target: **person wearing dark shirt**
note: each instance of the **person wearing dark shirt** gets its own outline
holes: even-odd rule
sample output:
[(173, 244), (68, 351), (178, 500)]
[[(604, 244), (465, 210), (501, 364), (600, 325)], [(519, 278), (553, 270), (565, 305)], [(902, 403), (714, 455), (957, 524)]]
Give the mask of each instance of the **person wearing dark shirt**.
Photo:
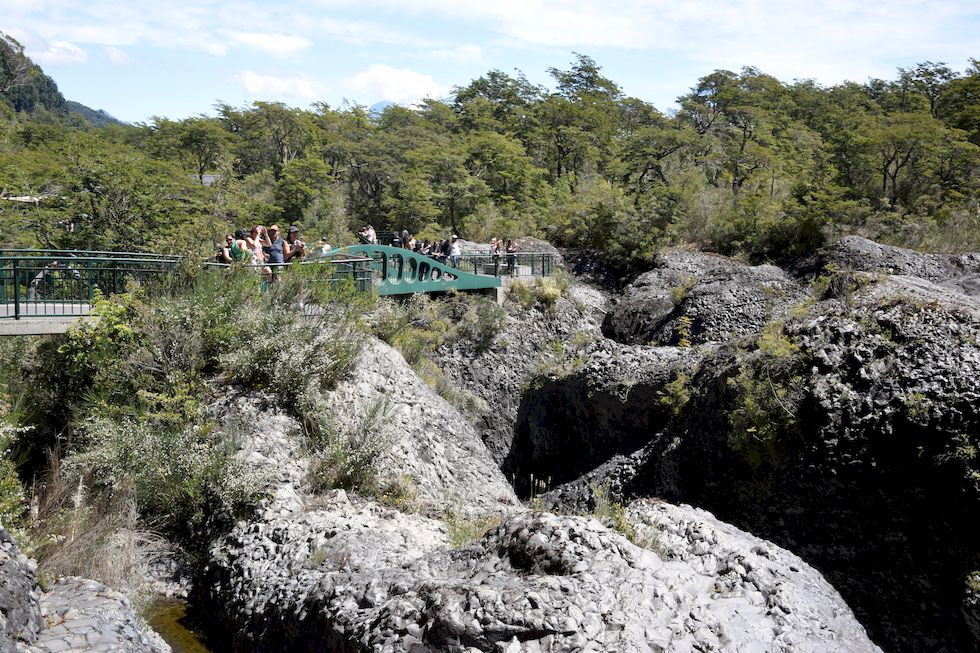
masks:
[(304, 241), (299, 238), (299, 228), (294, 225), (289, 227), (287, 238), (284, 247), (284, 258), (287, 263), (295, 258), (302, 258), (306, 253), (306, 245)]

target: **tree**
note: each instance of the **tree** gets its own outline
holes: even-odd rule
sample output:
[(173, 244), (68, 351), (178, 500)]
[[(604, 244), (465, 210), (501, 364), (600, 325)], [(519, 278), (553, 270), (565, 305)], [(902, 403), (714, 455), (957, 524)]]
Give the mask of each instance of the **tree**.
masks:
[(204, 184), (204, 175), (218, 166), (220, 160), (232, 143), (232, 137), (217, 119), (200, 116), (177, 122), (163, 118), (155, 117), (149, 129), (153, 145), (160, 155), (176, 154), (183, 164), (192, 170), (200, 183)]
[(0, 95), (5, 94), (15, 87), (29, 84), (34, 77), (41, 72), (24, 52), (23, 46), (14, 38), (0, 31)]
[(928, 102), (930, 114), (935, 118), (939, 118), (938, 109), (938, 101), (948, 86), (958, 75), (942, 62), (935, 63), (927, 61), (919, 64), (912, 70), (899, 69), (901, 80), (910, 83)]

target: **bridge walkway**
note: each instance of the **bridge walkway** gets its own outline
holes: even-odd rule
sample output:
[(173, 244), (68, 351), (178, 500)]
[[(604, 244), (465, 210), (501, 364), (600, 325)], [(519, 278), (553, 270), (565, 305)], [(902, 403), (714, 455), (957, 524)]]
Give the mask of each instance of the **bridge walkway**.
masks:
[[(76, 321), (88, 315), (94, 298), (124, 292), (128, 283), (135, 281), (148, 288), (158, 285), (176, 269), (180, 257), (142, 253), (83, 251), (7, 249), (0, 251), (0, 335), (32, 335), (64, 332)], [(551, 275), (554, 268), (554, 256), (548, 253), (486, 254), (466, 254), (453, 261), (442, 261), (404, 249), (388, 246), (363, 244), (339, 248), (321, 258), (306, 260), (301, 264), (328, 265), (332, 277), (353, 279), (359, 289), (374, 292), (381, 296), (458, 291), (490, 291), (501, 287), (504, 277)]]

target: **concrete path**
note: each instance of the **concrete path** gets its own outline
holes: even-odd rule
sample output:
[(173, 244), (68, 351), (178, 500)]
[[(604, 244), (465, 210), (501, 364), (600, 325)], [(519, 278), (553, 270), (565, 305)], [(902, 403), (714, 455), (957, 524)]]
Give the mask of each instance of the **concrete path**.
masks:
[[(25, 303), (21, 305), (20, 319), (14, 319), (14, 308), (12, 304), (0, 304), (0, 336), (37, 335), (64, 333), (82, 318), (87, 316), (90, 310), (90, 304), (73, 304), (47, 303)], [(68, 312), (72, 314), (45, 318), (46, 314), (60, 313)]]

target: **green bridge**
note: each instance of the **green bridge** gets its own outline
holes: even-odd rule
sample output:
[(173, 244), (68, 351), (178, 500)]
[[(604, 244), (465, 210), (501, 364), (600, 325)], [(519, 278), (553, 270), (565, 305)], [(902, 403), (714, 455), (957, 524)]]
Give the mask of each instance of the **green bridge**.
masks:
[[(180, 262), (180, 257), (143, 253), (68, 250), (0, 249), (0, 335), (30, 335), (64, 332), (72, 323), (89, 314), (93, 298), (125, 292), (128, 283), (135, 282), (147, 288), (162, 287)], [(457, 258), (457, 266), (404, 249), (378, 245), (355, 245), (333, 250), (325, 256), (290, 264), (323, 266), (324, 273), (335, 279), (353, 279), (358, 288), (385, 296), (419, 293), (438, 293), (452, 290), (492, 292), (503, 285), (504, 277), (551, 276), (556, 259), (551, 253), (465, 254)], [(208, 264), (209, 267), (228, 267), (221, 264)]]

